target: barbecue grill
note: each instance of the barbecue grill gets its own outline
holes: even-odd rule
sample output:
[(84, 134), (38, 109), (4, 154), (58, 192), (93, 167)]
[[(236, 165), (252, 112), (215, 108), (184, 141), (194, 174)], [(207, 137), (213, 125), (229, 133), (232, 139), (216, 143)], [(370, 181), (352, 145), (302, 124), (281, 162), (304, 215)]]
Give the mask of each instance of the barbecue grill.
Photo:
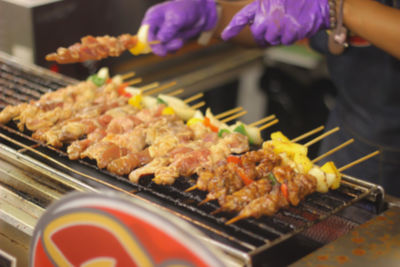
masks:
[[(117, 190), (161, 209), (189, 222), (205, 234), (203, 239), (220, 248), (234, 264), (246, 266), (274, 266), (290, 264), (341, 236), (385, 210), (389, 205), (384, 199), (384, 191), (380, 186), (345, 175), (339, 189), (323, 194), (316, 192), (309, 196), (296, 207), (287, 208), (270, 217), (252, 218), (243, 220), (226, 226), (225, 222), (236, 215), (225, 213), (212, 214), (220, 207), (213, 201), (198, 206), (207, 193), (196, 190), (185, 192), (193, 183), (192, 179), (180, 178), (171, 186), (161, 186), (152, 182), (151, 177), (141, 179), (139, 184), (132, 183), (128, 179), (98, 168), (94, 161), (86, 160), (69, 161), (65, 148), (58, 149), (39, 142), (31, 138), (28, 131), (21, 133), (13, 123), (5, 125), (0, 125), (0, 193), (0, 202), (3, 207), (0, 212), (1, 224), (10, 231), (5, 236), (15, 247), (9, 254), (19, 255), (28, 249), (26, 241), (32, 234), (35, 223), (50, 203), (71, 191)], [(0, 109), (10, 104), (15, 104), (39, 98), (41, 94), (78, 81), (46, 70), (36, 66), (23, 65), (5, 54), (0, 54)], [(22, 238), (17, 241), (16, 231), (21, 232)]]

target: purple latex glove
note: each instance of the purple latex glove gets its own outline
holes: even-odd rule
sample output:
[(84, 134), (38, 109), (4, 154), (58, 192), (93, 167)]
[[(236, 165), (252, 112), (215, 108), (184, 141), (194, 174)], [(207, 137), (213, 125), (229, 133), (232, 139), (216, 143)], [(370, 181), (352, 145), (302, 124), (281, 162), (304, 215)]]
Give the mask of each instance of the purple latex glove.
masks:
[(296, 41), (313, 35), (320, 30), (329, 28), (329, 7), (328, 0), (256, 0), (243, 8), (234, 16), (229, 24), (221, 34), (222, 39), (227, 40), (235, 36), (247, 25), (249, 25), (256, 42), (261, 46), (276, 45), (282, 44), (287, 45), (294, 43)]
[(149, 34), (148, 38), (150, 42), (156, 40), (161, 41), (160, 44), (151, 45), (152, 50), (156, 55), (164, 56), (168, 53), (175, 51), (182, 47), (187, 40), (198, 35), (203, 31), (211, 30), (217, 24), (217, 12), (214, 0), (176, 0), (158, 4), (152, 7), (147, 11), (141, 25), (150, 24)]

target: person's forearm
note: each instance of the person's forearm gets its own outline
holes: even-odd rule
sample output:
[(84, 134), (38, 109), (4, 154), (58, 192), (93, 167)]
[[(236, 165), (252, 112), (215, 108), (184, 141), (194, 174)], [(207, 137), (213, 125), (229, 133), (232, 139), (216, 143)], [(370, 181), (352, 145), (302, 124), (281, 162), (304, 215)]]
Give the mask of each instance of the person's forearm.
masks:
[(400, 59), (400, 10), (386, 6), (375, 1), (371, 0), (344, 0), (344, 23), (347, 28), (361, 37), (367, 40), (378, 47), (399, 59)]

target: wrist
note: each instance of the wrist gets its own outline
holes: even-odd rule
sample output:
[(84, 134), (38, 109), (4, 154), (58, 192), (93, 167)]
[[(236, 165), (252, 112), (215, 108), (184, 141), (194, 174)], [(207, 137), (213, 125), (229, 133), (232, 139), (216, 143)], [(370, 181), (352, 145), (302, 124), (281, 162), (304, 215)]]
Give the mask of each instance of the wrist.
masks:
[(347, 46), (347, 30), (344, 26), (343, 17), (343, 8), (345, 0), (329, 0), (330, 8), (330, 28), (331, 30), (329, 38), (328, 46), (331, 53), (337, 55), (341, 54)]
[(202, 0), (206, 7), (206, 14), (207, 18), (206, 19), (206, 23), (203, 30), (206, 31), (208, 31), (216, 27), (218, 19), (217, 6), (217, 5), (216, 1), (212, 0)]

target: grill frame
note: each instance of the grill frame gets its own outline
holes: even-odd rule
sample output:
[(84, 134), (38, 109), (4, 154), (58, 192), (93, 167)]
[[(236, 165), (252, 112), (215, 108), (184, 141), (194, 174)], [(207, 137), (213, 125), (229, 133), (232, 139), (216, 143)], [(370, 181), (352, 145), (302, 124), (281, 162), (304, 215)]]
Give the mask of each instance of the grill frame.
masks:
[[(1, 138), (6, 146), (16, 150), (16, 153), (25, 154), (49, 166), (56, 164), (53, 168), (72, 177), (95, 188), (104, 188), (121, 191), (171, 213), (193, 224), (208, 236), (207, 241), (211, 242), (221, 248), (228, 254), (243, 261), (247, 265), (251, 265), (253, 261), (265, 252), (291, 238), (323, 220), (362, 200), (367, 199), (373, 204), (376, 213), (380, 213), (383, 208), (384, 191), (380, 186), (345, 175), (339, 189), (326, 194), (314, 193), (309, 196), (296, 207), (283, 210), (276, 215), (257, 219), (246, 219), (231, 225), (227, 225), (223, 223), (235, 214), (222, 213), (218, 215), (209, 214), (219, 207), (215, 202), (209, 202), (200, 207), (196, 205), (204, 198), (204, 193), (199, 191), (187, 192), (183, 190), (192, 185), (185, 179), (180, 179), (172, 186), (163, 186), (157, 185), (147, 179), (142, 180), (139, 184), (132, 183), (126, 178), (99, 169), (95, 163), (85, 160), (70, 161), (65, 151), (51, 147), (31, 138), (29, 132), (20, 133), (16, 128), (5, 125), (0, 125)], [(0, 100), (0, 109), (9, 104), (26, 101), (26, 98), (36, 99), (41, 96), (32, 92), (48, 92), (44, 86), (34, 86), (19, 77), (12, 78), (12, 72), (4, 70), (5, 66), (48, 82), (51, 91), (67, 85), (79, 82), (36, 66), (23, 65), (11, 57), (0, 53), (0, 93), (6, 93)], [(12, 90), (19, 92), (19, 97), (14, 97)], [(4, 82), (9, 74), (9, 83)], [(38, 81), (31, 78), (30, 82)], [(15, 88), (11, 87), (13, 80)], [(26, 97), (20, 97), (24, 93)], [(332, 202), (341, 203), (338, 205)]]

